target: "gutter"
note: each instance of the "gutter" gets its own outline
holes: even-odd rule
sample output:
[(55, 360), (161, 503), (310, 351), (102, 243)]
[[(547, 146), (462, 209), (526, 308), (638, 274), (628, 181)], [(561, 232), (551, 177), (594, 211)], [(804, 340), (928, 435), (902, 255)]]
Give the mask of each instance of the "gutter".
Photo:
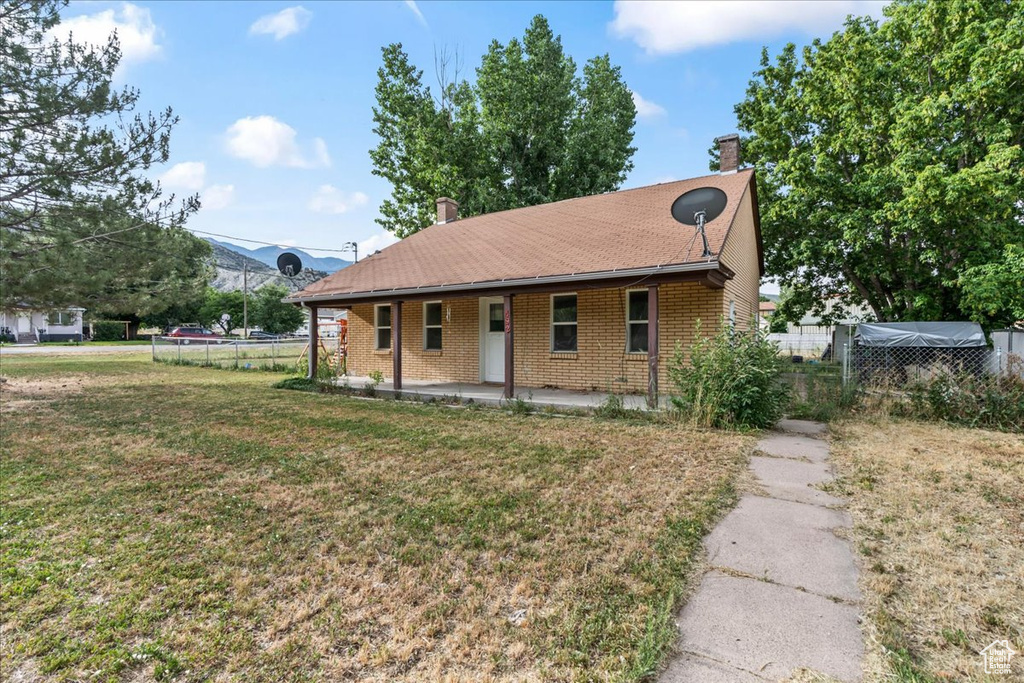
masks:
[[(417, 295), (452, 292), (477, 291), (496, 289), (506, 289), (510, 287), (552, 284), (565, 284), (614, 278), (633, 277), (642, 277), (701, 271), (723, 270), (718, 259), (702, 262), (628, 269), (618, 269), (561, 275), (484, 281), (447, 285), (441, 285), (422, 287), (385, 289), (343, 293), (323, 294), (302, 297), (288, 296), (283, 301), (302, 304), (329, 301), (340, 302), (355, 301), (387, 295), (398, 297), (405, 295)], [(725, 273), (730, 280), (733, 274), (731, 270), (724, 268)]]

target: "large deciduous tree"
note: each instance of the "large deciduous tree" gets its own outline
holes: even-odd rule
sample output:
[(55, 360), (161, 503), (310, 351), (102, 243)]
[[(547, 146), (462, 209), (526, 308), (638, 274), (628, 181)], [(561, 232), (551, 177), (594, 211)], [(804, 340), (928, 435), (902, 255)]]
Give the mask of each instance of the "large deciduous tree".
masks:
[(382, 203), (379, 224), (402, 238), (434, 222), (436, 198), (449, 195), (459, 202), (462, 217), (615, 190), (631, 168), (633, 129), (636, 112), (630, 92), (606, 54), (586, 62), (581, 75), (542, 15), (537, 15), (521, 40), (513, 38), (505, 45), (493, 40), (477, 71), (475, 85), (459, 79), (459, 64), (444, 53), (437, 61), (439, 89), (436, 95), (423, 81), (423, 73), (412, 64), (399, 43), (385, 47), (376, 90), (373, 129), (381, 141), (371, 153), (375, 173), (392, 183), (392, 195)]
[(139, 93), (130, 87), (114, 88), (112, 80), (121, 55), (116, 35), (99, 48), (56, 37), (63, 2), (52, 0), (4, 0), (0, 5), (0, 266), (3, 282), (0, 307), (26, 304), (41, 308), (81, 305), (100, 311), (129, 311), (141, 316), (202, 290), (206, 276), (202, 264), (210, 249), (181, 229), (186, 217), (199, 206), (195, 196), (177, 204), (172, 196), (162, 200), (160, 189), (145, 176), (152, 165), (168, 160), (170, 131), (177, 120), (169, 108), (157, 115), (135, 113)]
[(245, 304), (243, 294), (240, 290), (225, 292), (220, 292), (212, 288), (207, 288), (204, 301), (198, 312), (200, 323), (208, 327), (218, 327), (225, 335), (229, 335), (233, 329), (242, 327), (243, 321)]
[(964, 298), (973, 278), (992, 274), (983, 266), (1003, 260), (1006, 244), (1024, 244), (1024, 17), (1020, 3), (1003, 0), (898, 0), (885, 9), (887, 20), (881, 23), (868, 18), (849, 18), (843, 30), (798, 52), (791, 43), (771, 62), (767, 50), (742, 102), (736, 106), (745, 158), (757, 167), (767, 273), (778, 277), (791, 291), (781, 313), (792, 319), (809, 310), (828, 319), (843, 316), (845, 305), (826, 311), (827, 301), (867, 305), (881, 321), (959, 319), (970, 317), (992, 326), (1012, 321), (1012, 305), (969, 305)]
[(252, 298), (251, 320), (252, 324), (269, 333), (276, 334), (294, 333), (306, 320), (305, 312), (294, 305), (281, 300), (290, 293), (286, 288), (278, 285), (265, 285), (258, 290)]

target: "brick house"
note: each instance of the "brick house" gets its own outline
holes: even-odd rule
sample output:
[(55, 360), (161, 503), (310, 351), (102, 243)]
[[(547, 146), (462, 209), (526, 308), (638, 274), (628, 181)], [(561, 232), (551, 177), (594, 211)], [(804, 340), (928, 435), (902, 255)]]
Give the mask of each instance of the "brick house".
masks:
[[(723, 319), (745, 330), (756, 318), (763, 263), (754, 172), (738, 169), (738, 136), (720, 137), (723, 171), (719, 174), (459, 219), (455, 200), (439, 198), (437, 223), (309, 286), (285, 299), (313, 309), (327, 307), (348, 309), (348, 370), (358, 377), (378, 370), (400, 390), (402, 378), (469, 383), (504, 383), (506, 397), (515, 396), (515, 386), (646, 393), (655, 401), (659, 384), (667, 381), (667, 365), (658, 358), (671, 354), (677, 341), (687, 345), (695, 340), (699, 319), (701, 334), (713, 333)], [(670, 207), (685, 192), (702, 187), (719, 188), (727, 199), (724, 211), (705, 225), (711, 256), (705, 257), (697, 228), (674, 220)]]

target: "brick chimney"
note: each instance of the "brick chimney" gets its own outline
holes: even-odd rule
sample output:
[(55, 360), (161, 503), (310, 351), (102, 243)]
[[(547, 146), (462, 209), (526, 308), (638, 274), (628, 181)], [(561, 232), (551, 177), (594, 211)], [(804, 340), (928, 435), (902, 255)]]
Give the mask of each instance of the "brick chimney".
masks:
[(443, 224), (455, 221), (458, 217), (458, 203), (450, 198), (444, 197), (436, 199), (437, 211), (437, 224)]
[(720, 174), (726, 174), (734, 173), (738, 170), (740, 163), (740, 139), (738, 134), (733, 133), (728, 135), (722, 136), (715, 139), (716, 144), (718, 144), (720, 155)]

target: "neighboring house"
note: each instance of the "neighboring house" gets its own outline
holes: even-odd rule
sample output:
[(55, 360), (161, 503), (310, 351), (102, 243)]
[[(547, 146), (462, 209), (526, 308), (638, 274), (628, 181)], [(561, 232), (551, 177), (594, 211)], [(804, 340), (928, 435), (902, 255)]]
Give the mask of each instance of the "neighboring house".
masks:
[[(329, 337), (338, 336), (339, 330), (347, 324), (348, 311), (343, 309), (318, 308), (317, 313), (319, 334), (323, 337)], [(307, 319), (294, 333), (298, 335), (305, 336), (309, 334), (309, 324)]]
[(772, 315), (775, 313), (776, 305), (773, 301), (759, 301), (758, 306), (758, 325), (760, 329), (766, 330), (769, 328)]
[[(459, 219), (455, 200), (437, 199), (439, 222), (294, 294), (286, 300), (311, 306), (349, 309), (349, 373), (359, 376), (379, 370), (400, 389), (402, 377), (424, 380), (504, 383), (506, 396), (515, 396), (515, 386), (657, 393), (657, 382), (667, 382), (667, 361), (678, 341), (687, 347), (699, 336), (713, 334), (723, 319), (745, 329), (756, 317), (763, 263), (754, 171), (738, 169), (738, 136), (720, 138), (724, 172), (714, 175)], [(719, 188), (728, 198), (724, 212), (705, 226), (712, 256), (702, 257), (702, 240), (694, 227), (677, 222), (670, 211), (676, 199), (688, 191), (704, 187)]]
[[(807, 312), (798, 323), (787, 323), (787, 328), (785, 332), (769, 334), (769, 339), (777, 343), (781, 352), (812, 357), (820, 356), (835, 343), (837, 326), (846, 327), (872, 319), (871, 310), (864, 306), (848, 306), (845, 316), (835, 325), (825, 325), (819, 317)], [(825, 302), (825, 313), (830, 313), (835, 309), (837, 299), (830, 299)]]
[(49, 341), (81, 341), (83, 337), (83, 326), (82, 313), (86, 309), (75, 307), (53, 311), (42, 311), (24, 307), (19, 307), (0, 312), (0, 336), (12, 337), (19, 343), (35, 343)]

